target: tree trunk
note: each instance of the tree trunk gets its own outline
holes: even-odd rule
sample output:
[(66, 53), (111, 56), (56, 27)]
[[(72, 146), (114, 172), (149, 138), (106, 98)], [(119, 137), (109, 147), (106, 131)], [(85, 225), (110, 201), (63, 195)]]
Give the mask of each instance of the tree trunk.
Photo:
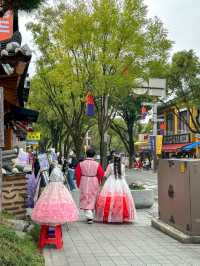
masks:
[(58, 150), (61, 155), (63, 154), (62, 151), (62, 140), (63, 140), (61, 132), (60, 131), (59, 137)]
[(76, 157), (77, 161), (78, 160), (81, 158), (81, 154), (83, 143), (84, 138), (82, 136), (75, 134), (77, 135), (73, 135), (72, 138), (74, 146)]
[(100, 134), (100, 159), (101, 165), (102, 165), (104, 169), (106, 169), (107, 163), (107, 143), (105, 141), (105, 132), (101, 132), (103, 131), (99, 132)]
[(133, 132), (133, 124), (131, 123), (127, 123), (128, 131), (128, 147), (129, 163), (129, 168), (131, 168), (133, 164), (135, 151), (134, 152), (134, 147)]
[(107, 142), (105, 140), (105, 135), (109, 126), (109, 121), (110, 123), (108, 116), (108, 97), (109, 96), (105, 95), (101, 97), (101, 102), (99, 107), (98, 116), (98, 127), (100, 138), (100, 161), (103, 168), (106, 169), (107, 163)]
[(70, 136), (68, 135), (67, 135), (64, 141), (64, 158), (68, 158), (69, 157), (69, 153), (71, 146)]

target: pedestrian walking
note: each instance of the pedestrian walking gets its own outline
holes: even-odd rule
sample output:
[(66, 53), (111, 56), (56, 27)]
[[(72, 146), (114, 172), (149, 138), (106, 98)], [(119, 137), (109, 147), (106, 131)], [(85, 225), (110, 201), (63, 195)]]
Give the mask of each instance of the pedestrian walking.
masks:
[(96, 205), (96, 220), (100, 222), (117, 223), (129, 222), (133, 222), (136, 214), (135, 206), (134, 201), (127, 183), (125, 177), (125, 165), (121, 163), (121, 159), (119, 155), (115, 154), (114, 157), (114, 162), (108, 165), (107, 169), (104, 176), (108, 177), (98, 197)]
[(71, 192), (72, 191), (76, 190), (75, 181), (74, 183), (75, 173), (75, 169), (76, 165), (73, 161), (72, 159), (72, 161), (69, 165), (68, 167), (67, 178), (68, 184), (70, 188)]
[(87, 158), (83, 161), (78, 164), (75, 171), (76, 176), (77, 184), (80, 190), (80, 208), (84, 210), (85, 212), (85, 216), (88, 222), (88, 223), (92, 223), (94, 218), (94, 213), (97, 196), (99, 192), (99, 185), (100, 185), (102, 181), (104, 176), (104, 172), (101, 165), (97, 162), (94, 159), (95, 153), (94, 149), (90, 148), (86, 151), (86, 154)]

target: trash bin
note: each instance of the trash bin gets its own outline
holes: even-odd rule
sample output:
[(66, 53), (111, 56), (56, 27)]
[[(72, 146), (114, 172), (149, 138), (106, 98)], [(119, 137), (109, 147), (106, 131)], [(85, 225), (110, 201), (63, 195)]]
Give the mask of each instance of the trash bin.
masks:
[(164, 222), (186, 234), (192, 236), (200, 236), (200, 160), (196, 159), (162, 159), (159, 161), (158, 174), (158, 193), (159, 215), (160, 220)]

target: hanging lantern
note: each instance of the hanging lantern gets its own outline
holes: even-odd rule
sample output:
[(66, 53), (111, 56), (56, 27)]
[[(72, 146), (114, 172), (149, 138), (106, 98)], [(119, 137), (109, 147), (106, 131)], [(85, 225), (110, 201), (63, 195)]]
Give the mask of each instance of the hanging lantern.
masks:
[(89, 116), (93, 116), (95, 115), (94, 108), (94, 99), (92, 93), (89, 91), (86, 97), (86, 114)]
[(160, 125), (160, 135), (164, 135), (166, 129), (166, 125), (165, 122), (161, 122)]
[(165, 122), (161, 122), (160, 125), (160, 130), (164, 130), (162, 131), (166, 130), (166, 126)]
[(147, 114), (147, 109), (144, 105), (143, 107), (142, 105), (141, 110), (142, 119), (145, 119)]

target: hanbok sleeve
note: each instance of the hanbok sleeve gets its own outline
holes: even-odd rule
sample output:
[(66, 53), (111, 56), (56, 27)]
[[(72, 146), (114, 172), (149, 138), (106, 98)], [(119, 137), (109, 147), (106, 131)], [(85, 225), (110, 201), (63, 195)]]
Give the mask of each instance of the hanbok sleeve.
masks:
[(112, 172), (110, 164), (108, 164), (108, 165), (105, 172), (105, 176), (106, 178), (110, 176)]
[(103, 180), (104, 175), (104, 171), (101, 165), (99, 164), (97, 171), (97, 176), (99, 184), (101, 184)]
[(76, 182), (78, 188), (79, 188), (81, 179), (81, 170), (80, 163), (76, 166), (75, 170)]

